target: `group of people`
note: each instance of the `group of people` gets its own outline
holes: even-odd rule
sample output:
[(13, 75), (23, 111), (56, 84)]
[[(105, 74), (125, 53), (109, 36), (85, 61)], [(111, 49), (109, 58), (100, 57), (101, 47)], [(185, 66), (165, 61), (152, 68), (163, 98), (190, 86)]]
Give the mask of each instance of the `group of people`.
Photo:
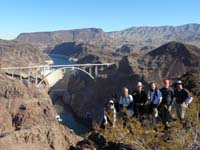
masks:
[(163, 122), (166, 128), (170, 127), (169, 126), (169, 122), (171, 118), (171, 114), (172, 106), (175, 106), (176, 108), (177, 117), (182, 121), (184, 120), (187, 106), (191, 103), (193, 99), (189, 94), (188, 90), (184, 88), (183, 87), (183, 82), (179, 80), (175, 83), (175, 91), (174, 89), (170, 87), (170, 80), (164, 80), (163, 82), (164, 86), (160, 89), (158, 89), (157, 84), (153, 81), (150, 85), (149, 91), (147, 92), (143, 89), (143, 85), (140, 81), (139, 83), (138, 81), (136, 89), (132, 94), (129, 94), (129, 91), (127, 87), (123, 87), (122, 94), (118, 100), (118, 98), (116, 94), (112, 95), (110, 100), (106, 103), (104, 110), (103, 118), (100, 124), (100, 127), (104, 128), (108, 124), (114, 127), (116, 123), (117, 119), (117, 114), (121, 114), (127, 116), (140, 117), (140, 118), (145, 115), (149, 115), (151, 114), (155, 120), (159, 117)]

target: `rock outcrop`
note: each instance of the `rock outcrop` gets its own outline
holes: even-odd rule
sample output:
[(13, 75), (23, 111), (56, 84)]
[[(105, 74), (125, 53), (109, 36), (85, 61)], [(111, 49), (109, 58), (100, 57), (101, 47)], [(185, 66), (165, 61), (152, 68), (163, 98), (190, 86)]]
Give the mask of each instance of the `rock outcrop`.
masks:
[(37, 149), (38, 150), (67, 150), (71, 146), (76, 144), (81, 138), (77, 136), (74, 132), (60, 124), (56, 118), (57, 113), (56, 112), (45, 89), (38, 89), (34, 86), (28, 87), (16, 80), (7, 78), (2, 72), (0, 75), (0, 150), (27, 150), (25, 149), (33, 150)]
[(135, 52), (139, 51), (137, 50), (139, 49), (135, 49), (136, 45), (130, 44), (125, 44), (123, 45), (119, 48), (116, 50), (116, 52), (124, 54), (129, 54)]
[(84, 29), (66, 30), (62, 31), (46, 32), (27, 33), (21, 33), (16, 39), (17, 41), (21, 41), (22, 42), (27, 43), (38, 46), (41, 49), (47, 49), (51, 47), (51, 48), (59, 44), (67, 42), (81, 42), (86, 43), (100, 45), (104, 45), (108, 40), (109, 42), (111, 38), (104, 33), (102, 29), (91, 28), (88, 28)]
[(12, 66), (23, 66), (40, 64), (44, 64), (44, 59), (48, 57), (40, 51), (40, 50), (33, 46), (29, 44), (26, 44), (15, 41), (1, 40), (0, 41), (0, 65), (1, 67)]
[(145, 75), (147, 80), (151, 81), (154, 80), (158, 81), (163, 79), (164, 78), (172, 78), (170, 79), (176, 78), (181, 76), (185, 73), (191, 70), (200, 66), (200, 50), (198, 47), (190, 45), (180, 43), (176, 42), (170, 42), (146, 54), (140, 58), (138, 59), (139, 65), (140, 69), (141, 68)]
[(55, 46), (50, 52), (50, 54), (54, 54), (68, 57), (72, 57), (78, 59), (80, 59), (84, 57), (85, 56), (86, 56), (91, 53), (94, 52), (98, 53), (100, 50), (100, 48), (96, 46), (90, 44), (86, 44), (78, 42), (70, 42), (66, 43), (63, 43)]
[(194, 70), (192, 70), (183, 75), (180, 79), (181, 80), (184, 82), (184, 86), (188, 89), (190, 89), (192, 93), (194, 93), (199, 99), (200, 101), (200, 70), (198, 69)]
[(89, 54), (76, 62), (79, 64), (90, 63), (102, 63), (103, 61), (102, 62), (100, 57), (96, 55)]

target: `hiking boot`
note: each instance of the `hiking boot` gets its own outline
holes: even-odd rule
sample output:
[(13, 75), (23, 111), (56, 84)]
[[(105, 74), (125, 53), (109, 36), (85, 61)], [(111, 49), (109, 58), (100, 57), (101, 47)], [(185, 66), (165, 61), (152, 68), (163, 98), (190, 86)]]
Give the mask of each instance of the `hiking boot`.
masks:
[(181, 118), (180, 121), (180, 123), (184, 124), (185, 122), (185, 120)]
[(167, 129), (171, 128), (171, 127), (167, 121), (165, 124), (165, 129)]
[(154, 127), (153, 129), (156, 133), (158, 131), (157, 127)]

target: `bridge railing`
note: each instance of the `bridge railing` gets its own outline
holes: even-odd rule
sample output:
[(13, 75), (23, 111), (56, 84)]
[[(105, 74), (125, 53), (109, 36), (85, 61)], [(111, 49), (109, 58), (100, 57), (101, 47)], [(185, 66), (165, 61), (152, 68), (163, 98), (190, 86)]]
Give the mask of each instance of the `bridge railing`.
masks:
[[(39, 82), (39, 85), (46, 77), (47, 76), (53, 72), (64, 69), (64, 73), (65, 71), (65, 69), (73, 69), (81, 71), (85, 73), (93, 79), (99, 75), (99, 69), (100, 71), (102, 70), (98, 68), (101, 67), (102, 67), (102, 69), (107, 66), (108, 67), (112, 65), (114, 65), (114, 63), (93, 64), (92, 64), (91, 63), (89, 64), (77, 64), (59, 65), (45, 65), (35, 66), (17, 67), (8, 67), (0, 68), (2, 70), (6, 71), (7, 74), (11, 74), (11, 77), (18, 76), (19, 76), (21, 82), (24, 78), (28, 78), (28, 83), (31, 83), (31, 77), (34, 77), (35, 79), (35, 83), (37, 86)], [(23, 72), (23, 71), (27, 72), (27, 77), (24, 77)], [(19, 72), (19, 74), (17, 73), (15, 72)], [(94, 68), (94, 69), (91, 68), (95, 67)], [(42, 81), (39, 81), (40, 80)]]
[(75, 64), (61, 65), (47, 65), (33, 66), (19, 67), (4, 67), (0, 69), (5, 70), (11, 70), (26, 69), (35, 69), (39, 68), (37, 69), (42, 68), (53, 68), (68, 67), (84, 67), (99, 66), (110, 66), (115, 64), (113, 63), (105, 63), (101, 64)]

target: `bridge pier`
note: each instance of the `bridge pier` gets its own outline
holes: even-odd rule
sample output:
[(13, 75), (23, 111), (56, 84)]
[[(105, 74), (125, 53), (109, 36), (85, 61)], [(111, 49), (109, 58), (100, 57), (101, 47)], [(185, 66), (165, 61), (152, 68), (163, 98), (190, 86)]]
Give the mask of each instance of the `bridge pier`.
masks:
[(93, 75), (92, 74), (92, 67), (89, 67), (89, 74)]
[(35, 83), (37, 86), (38, 82), (38, 74), (36, 69), (35, 79)]
[(95, 77), (99, 76), (98, 75), (98, 66), (95, 66)]
[(30, 81), (31, 76), (30, 78), (31, 74), (31, 70), (29, 68), (28, 77), (28, 84), (32, 83)]
[(101, 66), (100, 70), (103, 71), (104, 70), (104, 66)]
[(86, 67), (82, 67), (82, 69), (86, 71)]
[(20, 82), (22, 82), (22, 76), (20, 72), (19, 79), (20, 77)]
[(12, 74), (11, 72), (12, 75), (12, 79), (14, 76), (14, 71), (12, 69)]
[(64, 73), (66, 73), (66, 69), (64, 69)]
[(42, 75), (44, 78), (45, 74), (45, 68), (42, 68)]

